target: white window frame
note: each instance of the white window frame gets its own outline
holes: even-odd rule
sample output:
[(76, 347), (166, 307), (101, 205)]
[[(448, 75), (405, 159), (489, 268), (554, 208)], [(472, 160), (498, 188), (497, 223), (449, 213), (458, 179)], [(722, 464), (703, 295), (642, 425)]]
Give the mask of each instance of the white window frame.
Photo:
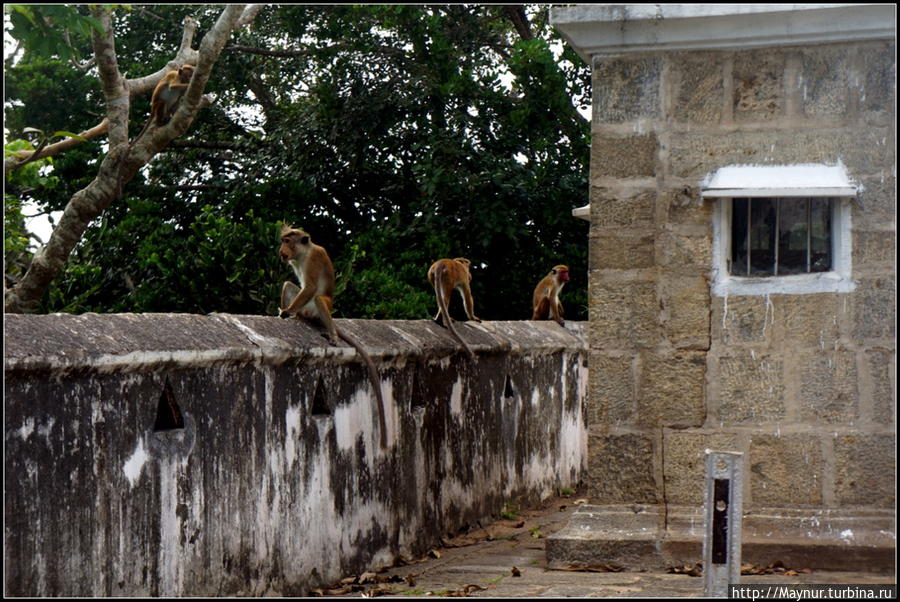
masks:
[[(843, 165), (833, 166), (745, 166), (721, 169), (701, 185), (703, 198), (714, 198), (712, 288), (713, 294), (720, 297), (747, 295), (838, 293), (850, 292), (856, 288), (852, 278), (851, 203), (856, 194), (856, 186), (851, 184), (843, 170)], [(831, 271), (775, 276), (733, 276), (729, 269), (732, 244), (731, 221), (733, 198), (781, 198), (789, 201), (790, 197), (803, 198), (832, 198), (831, 221), (832, 267)], [(802, 174), (799, 178), (792, 180), (789, 187), (768, 185), (773, 181), (783, 182), (787, 172)]]

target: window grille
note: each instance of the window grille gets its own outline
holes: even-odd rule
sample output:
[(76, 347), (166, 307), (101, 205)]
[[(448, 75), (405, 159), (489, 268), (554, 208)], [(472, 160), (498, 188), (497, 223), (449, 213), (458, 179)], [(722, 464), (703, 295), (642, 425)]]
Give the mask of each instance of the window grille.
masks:
[(776, 198), (756, 197), (752, 198), (734, 198), (731, 213), (731, 254), (729, 273), (735, 276), (778, 276), (831, 271), (833, 266), (832, 248), (832, 212), (833, 198), (803, 197)]

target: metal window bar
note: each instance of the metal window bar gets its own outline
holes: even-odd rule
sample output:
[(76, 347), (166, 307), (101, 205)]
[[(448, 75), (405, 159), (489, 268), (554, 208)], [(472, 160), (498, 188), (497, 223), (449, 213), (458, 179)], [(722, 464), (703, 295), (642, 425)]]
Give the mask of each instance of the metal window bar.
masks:
[(751, 209), (752, 199), (748, 198), (747, 201), (747, 217), (746, 250), (747, 259), (746, 262), (746, 271), (745, 273), (748, 277), (751, 273), (751, 229), (752, 221), (751, 223), (752, 216)]
[(806, 231), (807, 235), (806, 240), (806, 272), (811, 273), (811, 230), (812, 226), (811, 217), (811, 199), (808, 198), (805, 200), (806, 204)]
[(780, 223), (781, 205), (782, 199), (776, 198), (774, 203), (775, 207), (774, 244), (774, 270), (773, 275), (777, 276), (779, 272), (779, 262), (780, 240)]

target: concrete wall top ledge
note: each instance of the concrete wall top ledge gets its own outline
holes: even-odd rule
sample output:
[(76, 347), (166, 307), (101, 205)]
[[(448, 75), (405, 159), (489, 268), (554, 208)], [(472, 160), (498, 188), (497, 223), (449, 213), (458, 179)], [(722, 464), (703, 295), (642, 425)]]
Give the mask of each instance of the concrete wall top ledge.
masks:
[(589, 65), (591, 55), (670, 50), (731, 49), (871, 40), (896, 39), (896, 7), (892, 4), (771, 4), (669, 5), (647, 4), (643, 5), (580, 5), (552, 8), (550, 14), (551, 23)]
[[(346, 343), (330, 344), (322, 335), (322, 330), (297, 320), (283, 320), (274, 317), (220, 314), (201, 315), (183, 314), (63, 314), (37, 315), (5, 314), (4, 341), (4, 367), (6, 371), (45, 370), (52, 372), (77, 370), (126, 371), (153, 369), (161, 364), (196, 365), (219, 363), (253, 363), (274, 364), (300, 360), (357, 361), (356, 351)], [(584, 323), (567, 322), (565, 329), (553, 322), (512, 321), (508, 322), (457, 323), (458, 331), (476, 353), (545, 353), (559, 350), (584, 351), (587, 347)], [(433, 357), (449, 356), (462, 350), (450, 333), (430, 320), (373, 320), (337, 319), (337, 325), (359, 341), (376, 361), (426, 354)]]

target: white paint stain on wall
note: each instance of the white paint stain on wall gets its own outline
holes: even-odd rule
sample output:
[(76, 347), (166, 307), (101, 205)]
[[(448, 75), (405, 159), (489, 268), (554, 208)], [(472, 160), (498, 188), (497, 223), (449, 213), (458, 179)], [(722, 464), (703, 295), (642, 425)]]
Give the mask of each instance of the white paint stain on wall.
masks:
[(178, 471), (175, 458), (167, 457), (160, 460), (159, 492), (160, 524), (160, 544), (158, 557), (159, 567), (159, 596), (164, 597), (172, 597), (180, 595), (184, 590), (181, 577), (180, 544), (181, 520), (177, 513), (178, 501)]
[(374, 449), (377, 435), (376, 431), (378, 422), (376, 415), (377, 410), (374, 406), (377, 402), (368, 392), (367, 380), (353, 394), (348, 403), (338, 405), (334, 411), (334, 426), (338, 448), (342, 451), (354, 450), (358, 436), (362, 433), (368, 449)]
[(301, 406), (287, 407), (285, 415), (285, 463), (287, 468), (293, 466), (297, 456), (297, 448), (296, 443), (299, 437), (301, 422)]
[(43, 425), (38, 427), (38, 434), (42, 435), (46, 440), (49, 445), (50, 441), (50, 433), (55, 423), (55, 417), (50, 416), (47, 422)]
[(123, 471), (128, 479), (131, 487), (133, 488), (137, 482), (142, 472), (143, 467), (149, 457), (144, 447), (143, 437), (138, 440), (136, 448), (130, 457), (125, 463), (123, 467)]
[(35, 422), (34, 418), (30, 418), (26, 419), (23, 425), (19, 428), (18, 433), (20, 437), (23, 441), (27, 440), (34, 431), (35, 429)]
[(460, 416), (462, 412), (462, 400), (463, 384), (461, 378), (459, 376), (452, 386), (450, 403), (451, 413), (454, 417)]

